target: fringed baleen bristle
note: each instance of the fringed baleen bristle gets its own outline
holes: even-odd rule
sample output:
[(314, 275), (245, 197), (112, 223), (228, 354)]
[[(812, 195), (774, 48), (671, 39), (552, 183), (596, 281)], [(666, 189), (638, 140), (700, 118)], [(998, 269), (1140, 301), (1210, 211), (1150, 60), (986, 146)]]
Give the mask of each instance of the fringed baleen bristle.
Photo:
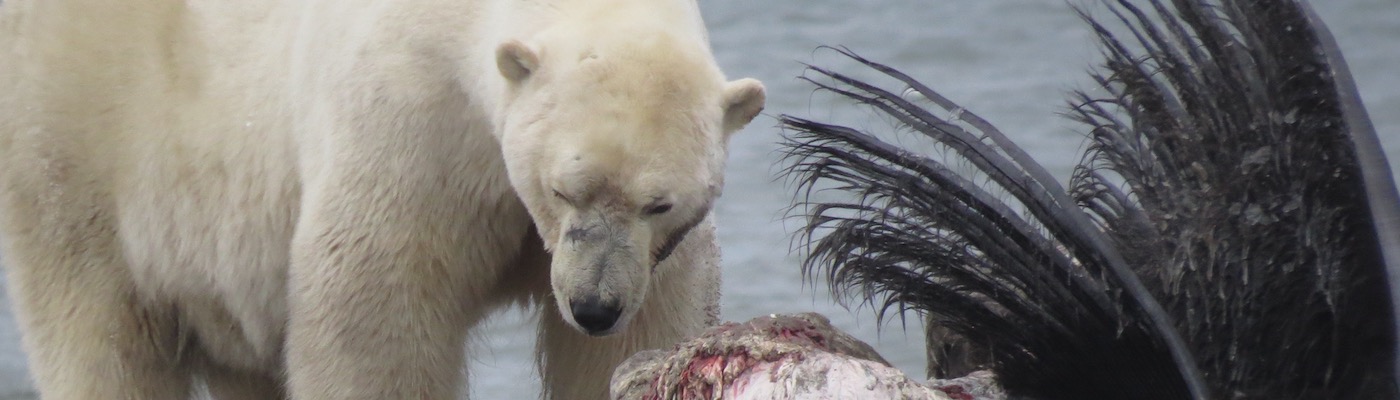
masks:
[(1395, 315), (1387, 270), (1399, 261), (1382, 254), (1396, 235), (1373, 222), (1393, 219), (1400, 204), (1375, 202), (1396, 196), (1384, 157), (1357, 150), (1356, 141), (1375, 139), (1333, 42), (1303, 3), (1292, 0), (1201, 2), (1111, 1), (1112, 16), (1125, 27), (1126, 40), (1081, 11), (1105, 48), (1106, 64), (1096, 79), (1109, 95), (1106, 99), (1076, 92), (1072, 117), (1088, 126), (1091, 144), (1066, 189), (993, 126), (895, 69), (837, 50), (929, 99), (939, 110), (930, 110), (885, 88), (813, 65), (814, 85), (869, 106), (892, 119), (904, 130), (932, 139), (985, 178), (985, 184), (956, 172), (938, 159), (919, 155), (855, 129), (785, 115), (788, 174), (806, 194), (817, 188), (844, 190), (857, 196), (850, 202), (805, 201), (793, 209), (806, 214), (804, 272), (824, 276), (833, 288), (882, 305), (880, 311), (916, 309), (988, 354), (1002, 384), (1013, 394), (1045, 399), (1321, 398), (1336, 399), (1396, 398)]
[[(1146, 389), (1166, 400), (1192, 397), (1188, 378), (1203, 392), (1203, 381), (1170, 320), (1102, 232), (1047, 173), (988, 124), (965, 110), (957, 115), (976, 131), (976, 135), (891, 92), (825, 69), (811, 68), (837, 83), (813, 80), (818, 86), (876, 107), (912, 130), (945, 145), (982, 172), (993, 185), (1009, 194), (1013, 201), (1004, 200), (933, 159), (916, 155), (853, 129), (786, 116), (784, 122), (793, 132), (789, 140), (790, 174), (805, 191), (823, 181), (860, 196), (851, 203), (815, 203), (804, 205), (810, 220), (804, 232), (810, 245), (804, 266), (809, 274), (824, 268), (835, 291), (857, 287), (866, 298), (882, 298), (883, 307), (913, 308), (932, 314), (936, 322), (988, 347), (1005, 388), (1029, 393), (1052, 392), (1068, 398), (1119, 398)], [(882, 65), (844, 53), (900, 80), (950, 112), (958, 107), (912, 79)]]

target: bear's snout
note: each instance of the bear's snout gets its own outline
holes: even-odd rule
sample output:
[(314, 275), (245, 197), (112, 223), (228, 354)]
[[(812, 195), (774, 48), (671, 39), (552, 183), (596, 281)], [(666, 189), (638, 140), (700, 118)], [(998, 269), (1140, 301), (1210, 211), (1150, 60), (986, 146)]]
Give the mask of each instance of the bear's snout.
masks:
[(586, 333), (592, 336), (603, 336), (615, 325), (620, 315), (621, 307), (617, 301), (604, 302), (598, 295), (587, 295), (580, 299), (571, 299), (569, 303), (575, 322), (584, 329)]

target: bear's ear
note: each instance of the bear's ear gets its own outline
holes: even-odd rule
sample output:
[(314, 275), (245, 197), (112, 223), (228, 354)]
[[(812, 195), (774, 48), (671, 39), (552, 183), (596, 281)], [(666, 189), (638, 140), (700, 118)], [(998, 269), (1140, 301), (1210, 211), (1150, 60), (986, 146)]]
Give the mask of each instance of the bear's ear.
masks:
[(725, 86), (723, 98), (724, 102), (724, 131), (726, 140), (733, 133), (739, 130), (749, 123), (764, 108), (766, 95), (764, 86), (757, 80), (748, 78), (728, 82)]
[(512, 82), (517, 83), (525, 79), (538, 68), (539, 62), (537, 54), (525, 44), (517, 40), (510, 40), (501, 44), (496, 51), (497, 65), (502, 75)]

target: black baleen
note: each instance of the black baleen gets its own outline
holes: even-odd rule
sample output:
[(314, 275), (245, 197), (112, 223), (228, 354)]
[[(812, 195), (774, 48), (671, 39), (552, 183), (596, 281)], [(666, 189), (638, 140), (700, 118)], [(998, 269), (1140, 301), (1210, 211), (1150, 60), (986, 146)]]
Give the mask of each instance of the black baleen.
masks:
[[(1394, 279), (1400, 260), (1400, 206), (1388, 166), (1335, 43), (1305, 3), (1294, 0), (1216, 1), (1106, 1), (1117, 31), (1081, 11), (1100, 39), (1107, 61), (1094, 77), (1107, 96), (1074, 93), (1070, 116), (1085, 126), (1090, 143), (1066, 189), (994, 127), (897, 70), (839, 51), (905, 85), (926, 100), (814, 66), (812, 83), (894, 118), (899, 128), (939, 142), (955, 164), (917, 154), (863, 131), (785, 115), (788, 174), (805, 194), (816, 188), (836, 188), (856, 195), (853, 201), (819, 201), (805, 196), (794, 210), (806, 214), (804, 270), (811, 276), (824, 276), (835, 289), (896, 310), (915, 309), (986, 354), (1004, 386), (1016, 396), (1045, 399), (1388, 399), (1397, 397)], [(969, 165), (979, 172), (970, 177), (954, 172), (948, 165)]]

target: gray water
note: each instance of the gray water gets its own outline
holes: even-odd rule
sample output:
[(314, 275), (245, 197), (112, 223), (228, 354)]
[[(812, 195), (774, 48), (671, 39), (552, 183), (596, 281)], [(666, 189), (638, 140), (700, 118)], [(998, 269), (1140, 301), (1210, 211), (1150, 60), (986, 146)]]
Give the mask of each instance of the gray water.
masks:
[[(768, 110), (732, 141), (724, 195), (716, 209), (724, 254), (724, 320), (739, 321), (772, 313), (815, 311), (828, 315), (836, 326), (874, 345), (889, 360), (913, 376), (924, 376), (924, 347), (918, 318), (878, 324), (870, 307), (849, 310), (835, 303), (823, 283), (809, 284), (801, 279), (797, 256), (789, 251), (795, 221), (783, 221), (784, 212), (792, 198), (791, 188), (775, 176), (779, 134), (776, 115), (791, 114), (871, 128), (889, 127), (888, 121), (871, 117), (827, 95), (813, 94), (810, 86), (796, 79), (806, 62), (851, 67), (829, 52), (813, 51), (817, 45), (844, 45), (869, 58), (898, 67), (997, 125), (1064, 182), (1084, 145), (1080, 132), (1057, 114), (1065, 110), (1065, 93), (1090, 87), (1086, 72), (1099, 60), (1088, 31), (1062, 0), (810, 0), (788, 1), (701, 0), (718, 60), (730, 77), (756, 77), (768, 87)], [(1390, 159), (1400, 158), (1400, 47), (1400, 0), (1320, 0), (1313, 3), (1340, 43)], [(538, 396), (538, 379), (532, 370), (532, 321), (518, 312), (507, 312), (494, 319), (472, 343), (472, 393), (478, 399), (529, 399)], [(13, 320), (7, 312), (0, 316), (0, 398), (29, 398), (30, 392)]]

